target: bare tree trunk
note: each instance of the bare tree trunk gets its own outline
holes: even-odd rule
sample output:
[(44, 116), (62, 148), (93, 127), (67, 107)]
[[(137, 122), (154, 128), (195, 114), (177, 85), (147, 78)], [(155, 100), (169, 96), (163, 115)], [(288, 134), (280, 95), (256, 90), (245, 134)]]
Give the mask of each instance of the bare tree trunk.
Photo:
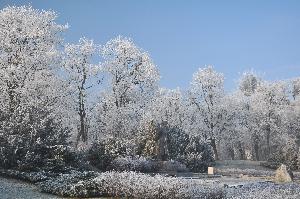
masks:
[(167, 135), (167, 127), (165, 122), (164, 122), (160, 125), (159, 130), (159, 138), (158, 143), (159, 147), (158, 156), (158, 160), (166, 161), (168, 158), (168, 152)]
[(79, 109), (78, 113), (80, 118), (80, 125), (79, 130), (77, 135), (76, 146), (77, 146), (79, 141), (82, 140), (84, 142), (88, 141), (87, 140), (87, 131), (85, 121), (86, 123), (86, 115), (85, 108), (84, 104), (82, 90), (79, 94)]
[(78, 102), (79, 108), (78, 112), (80, 120), (80, 126), (77, 137), (76, 144), (76, 148), (78, 144), (78, 143), (80, 140), (80, 139), (84, 142), (88, 141), (87, 140), (87, 134), (86, 117), (85, 99), (85, 92), (84, 94), (85, 89), (84, 84), (85, 86), (86, 79), (87, 77), (85, 69), (83, 69), (83, 79), (80, 86), (78, 86), (79, 93), (78, 98)]
[(233, 147), (231, 147), (228, 149), (230, 157), (233, 161), (235, 158), (235, 156)]
[(271, 129), (269, 123), (266, 128), (266, 137), (267, 147), (267, 151), (266, 158), (268, 159), (270, 156), (270, 141)]
[(245, 160), (246, 159), (245, 156), (245, 152), (243, 148), (242, 144), (239, 140), (238, 145), (238, 150), (240, 154), (240, 158), (241, 160)]
[(211, 138), (211, 146), (212, 146), (215, 157), (215, 160), (219, 160), (218, 152), (217, 149), (216, 142), (215, 138)]
[(255, 158), (255, 160), (259, 161), (260, 160), (259, 155), (259, 145), (258, 141), (259, 143), (258, 136), (256, 135), (254, 135), (253, 146)]

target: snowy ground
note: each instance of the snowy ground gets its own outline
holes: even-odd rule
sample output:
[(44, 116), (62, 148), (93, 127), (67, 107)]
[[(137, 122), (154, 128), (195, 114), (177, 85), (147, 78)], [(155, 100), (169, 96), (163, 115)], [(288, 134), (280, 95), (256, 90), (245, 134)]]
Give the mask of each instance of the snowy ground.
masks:
[[(257, 178), (250, 179), (246, 179), (226, 177), (222, 177), (217, 179), (207, 179), (206, 181), (207, 185), (220, 184), (234, 185), (239, 184), (244, 184), (245, 186), (241, 188), (227, 188), (226, 198), (240, 199), (244, 198), (259, 199), (271, 198), (275, 199), (284, 198), (292, 199), (296, 199), (300, 198), (299, 191), (299, 185), (295, 185), (284, 187), (278, 187), (278, 185), (266, 184), (262, 182), (265, 180)], [(40, 193), (38, 189), (34, 185), (17, 180), (0, 177), (0, 199), (58, 199), (63, 197), (54, 196), (49, 194)], [(263, 183), (261, 186), (256, 187), (251, 183), (258, 184)], [(192, 180), (197, 180), (196, 178)]]
[[(62, 199), (65, 197), (61, 197), (45, 193), (41, 193), (35, 185), (18, 180), (7, 178), (0, 177), (0, 199)], [(92, 199), (105, 199), (103, 198), (89, 198)]]
[(56, 196), (43, 193), (40, 193), (38, 189), (34, 185), (17, 180), (4, 178), (0, 177), (0, 198), (3, 199), (51, 199), (62, 198)]

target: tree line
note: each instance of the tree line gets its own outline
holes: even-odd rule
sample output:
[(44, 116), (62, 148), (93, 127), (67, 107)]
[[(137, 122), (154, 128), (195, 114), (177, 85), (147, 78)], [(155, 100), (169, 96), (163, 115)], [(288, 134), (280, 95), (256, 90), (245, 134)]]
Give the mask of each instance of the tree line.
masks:
[(287, 162), (294, 168), (298, 168), (300, 136), (300, 78), (270, 82), (251, 71), (242, 74), (234, 92), (224, 92), (224, 76), (211, 66), (201, 68), (193, 74), (189, 90), (161, 88), (159, 84), (160, 77), (158, 69), (148, 53), (139, 47), (129, 38), (119, 36), (102, 45), (95, 44), (92, 39), (80, 38), (76, 44), (64, 43), (63, 34), (69, 26), (56, 23), (57, 14), (53, 11), (41, 11), (28, 6), (10, 6), (0, 10), (0, 159), (1, 165), (11, 166), (17, 164), (21, 166), (43, 161), (52, 161), (57, 165), (63, 156), (65, 147), (86, 148), (97, 143), (112, 143), (111, 151), (122, 148), (124, 155), (139, 155), (164, 160), (177, 159), (184, 162), (191, 156), (204, 157), (204, 151), (212, 154), (215, 159), (245, 159)]

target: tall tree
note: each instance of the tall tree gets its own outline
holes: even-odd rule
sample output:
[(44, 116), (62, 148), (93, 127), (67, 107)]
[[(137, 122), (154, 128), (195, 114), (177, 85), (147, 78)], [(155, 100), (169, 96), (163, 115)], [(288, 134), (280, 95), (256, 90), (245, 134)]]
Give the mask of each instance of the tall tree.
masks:
[(97, 46), (92, 41), (85, 38), (81, 38), (78, 44), (68, 44), (65, 46), (64, 61), (64, 65), (68, 75), (68, 78), (72, 87), (73, 87), (75, 91), (74, 93), (77, 99), (77, 108), (76, 108), (79, 118), (78, 132), (76, 140), (76, 146), (80, 140), (86, 142), (88, 137), (87, 110), (87, 89), (91, 88), (97, 82), (93, 82), (94, 78), (99, 71), (99, 66), (98, 68), (96, 64), (92, 64), (92, 60), (96, 50)]
[(201, 68), (193, 75), (193, 79), (191, 83), (191, 87), (189, 95), (190, 100), (191, 104), (197, 108), (198, 112), (201, 116), (203, 124), (203, 130), (205, 133), (205, 139), (209, 140), (210, 144), (214, 150), (215, 158), (218, 159), (217, 141), (218, 137), (224, 129), (224, 110), (222, 107), (222, 99), (224, 96), (224, 90), (223, 86), (224, 78), (222, 74), (218, 73), (214, 70), (212, 66), (209, 66), (205, 68)]
[(60, 48), (62, 41), (61, 33), (68, 27), (56, 23), (56, 13), (52, 11), (42, 11), (34, 9), (30, 6), (12, 7), (3, 8), (0, 12), (0, 99), (1, 106), (0, 127), (0, 151), (10, 151), (8, 158), (16, 158), (10, 162), (35, 161), (34, 156), (36, 152), (42, 162), (45, 155), (38, 149), (40, 146), (47, 147), (66, 144), (66, 139), (68, 132), (68, 99), (65, 95), (66, 89), (68, 89), (66, 82), (58, 75), (60, 59)]
[(125, 38), (120, 36), (107, 42), (102, 48), (101, 53), (104, 59), (102, 66), (107, 82), (107, 86), (101, 94), (100, 102), (98, 105), (99, 114), (98, 119), (100, 131), (104, 132), (116, 137), (129, 137), (133, 132), (137, 131), (141, 114), (153, 96), (158, 86), (157, 84), (160, 77), (157, 69), (147, 53), (135, 45), (131, 39)]
[(283, 128), (284, 128), (283, 124), (282, 115), (285, 111), (289, 102), (287, 90), (287, 84), (282, 81), (278, 82), (265, 82), (261, 83), (254, 95), (252, 97), (251, 102), (254, 115), (253, 118), (257, 128), (258, 135), (262, 137), (265, 141), (266, 149), (265, 158), (269, 158), (271, 152), (271, 148), (272, 140), (275, 141), (280, 134), (284, 132)]
[(27, 6), (15, 7), (7, 7), (0, 11), (0, 55), (0, 86), (3, 94), (7, 96), (6, 101), (8, 104), (9, 110), (11, 113), (17, 110), (20, 106), (22, 95), (28, 94), (32, 91), (30, 87), (33, 86), (35, 81), (40, 81), (43, 85), (48, 82), (43, 82), (41, 78), (48, 78), (56, 68), (58, 59), (59, 52), (58, 48), (62, 41), (61, 33), (68, 27), (55, 23), (56, 15), (53, 11), (40, 11)]
[[(160, 88), (156, 94), (155, 97), (149, 105), (143, 117), (141, 132), (142, 137), (145, 137), (146, 141), (145, 147), (151, 148), (153, 143), (157, 144), (160, 152), (161, 151), (167, 152), (164, 157), (173, 158), (177, 158), (177, 155), (183, 152), (188, 139), (187, 132), (185, 121), (189, 115), (186, 114), (185, 106), (181, 92), (178, 88), (173, 90), (168, 89)], [(151, 125), (156, 127), (156, 131), (149, 131), (149, 121), (151, 121)]]
[(249, 138), (250, 135), (250, 137), (252, 141), (252, 153), (253, 159), (259, 160), (259, 152), (260, 132), (258, 128), (257, 129), (256, 117), (252, 107), (255, 98), (255, 94), (258, 88), (262, 83), (262, 79), (253, 71), (247, 71), (249, 72), (244, 72), (239, 80), (239, 89), (237, 93), (239, 93), (242, 105), (241, 103), (241, 108), (239, 112), (239, 117), (236, 119), (239, 120), (239, 125), (243, 130), (243, 134), (247, 136), (244, 137)]

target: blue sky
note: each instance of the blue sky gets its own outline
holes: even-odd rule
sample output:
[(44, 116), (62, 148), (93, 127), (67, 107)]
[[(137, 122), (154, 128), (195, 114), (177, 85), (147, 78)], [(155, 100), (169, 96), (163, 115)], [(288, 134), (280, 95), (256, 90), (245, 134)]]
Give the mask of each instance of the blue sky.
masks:
[(162, 77), (161, 86), (171, 88), (181, 87), (187, 89), (193, 73), (200, 67), (207, 65), (213, 65), (217, 71), (224, 73), (226, 79), (225, 84), (227, 90), (233, 90), (240, 73), (246, 70), (253, 69), (264, 76), (267, 80), (287, 79), (300, 76), (300, 1), (255, 0), (247, 1), (242, 0), (238, 1), (229, 0), (225, 1), (177, 0), (168, 1), (154, 0), (85, 0), (44, 0), (16, 1), (0, 0), (1, 9), (7, 5), (26, 5), (30, 3), (34, 8), (55, 10), (59, 15), (58, 22), (63, 23), (69, 23), (70, 27), (65, 36), (67, 42), (75, 42), (82, 36), (94, 39), (95, 43), (103, 44), (111, 38), (120, 35), (131, 37), (136, 44), (148, 52), (158, 67)]

